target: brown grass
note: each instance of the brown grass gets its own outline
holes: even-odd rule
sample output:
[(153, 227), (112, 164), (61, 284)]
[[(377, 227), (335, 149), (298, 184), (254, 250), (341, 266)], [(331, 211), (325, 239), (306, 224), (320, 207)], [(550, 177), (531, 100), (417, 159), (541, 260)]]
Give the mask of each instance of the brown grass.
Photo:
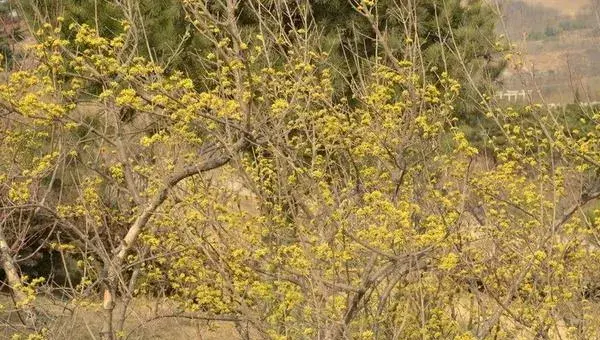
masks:
[[(133, 340), (152, 339), (185, 340), (191, 339), (206, 340), (236, 340), (240, 338), (233, 324), (226, 322), (209, 322), (186, 318), (168, 317), (174, 314), (176, 307), (168, 300), (153, 300), (137, 299), (128, 312), (123, 339)], [(55, 340), (69, 339), (73, 340), (98, 339), (101, 326), (101, 310), (99, 304), (83, 307), (70, 304), (65, 305), (60, 301), (44, 297), (38, 297), (36, 301), (36, 307), (40, 315), (40, 320), (48, 331), (48, 340)], [(11, 339), (14, 334), (26, 334), (21, 325), (18, 316), (12, 308), (13, 304), (9, 296), (2, 294), (0, 298), (0, 325), (0, 339)], [(119, 315), (118, 309), (114, 315)]]
[(523, 1), (530, 4), (541, 5), (556, 9), (567, 15), (574, 15), (585, 7), (589, 5), (590, 1), (588, 0), (525, 0)]

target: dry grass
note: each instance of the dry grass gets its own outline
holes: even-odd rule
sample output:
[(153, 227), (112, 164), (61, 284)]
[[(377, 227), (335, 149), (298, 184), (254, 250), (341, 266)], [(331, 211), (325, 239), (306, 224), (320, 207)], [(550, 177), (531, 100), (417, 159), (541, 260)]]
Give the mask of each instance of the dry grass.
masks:
[[(213, 323), (186, 318), (167, 317), (174, 314), (175, 308), (168, 300), (150, 300), (138, 299), (128, 311), (124, 334), (122, 339), (134, 340), (151, 339), (185, 340), (189, 339), (208, 340), (235, 340), (240, 338), (233, 324), (225, 322)], [(36, 301), (36, 306), (40, 314), (40, 319), (48, 330), (48, 340), (55, 340), (70, 339), (74, 340), (99, 339), (98, 333), (101, 328), (101, 310), (98, 304), (85, 307), (80, 306), (75, 307), (71, 304), (65, 305), (60, 301), (40, 296)], [(23, 328), (19, 327), (20, 322), (17, 314), (12, 309), (12, 302), (9, 296), (2, 294), (0, 298), (0, 303), (3, 307), (0, 311), (0, 339), (11, 339), (14, 334), (23, 334)], [(114, 315), (119, 315), (118, 309)]]
[(537, 5), (541, 5), (559, 10), (563, 13), (569, 15), (574, 15), (585, 7), (589, 5), (590, 1), (588, 0), (524, 0), (524, 2)]

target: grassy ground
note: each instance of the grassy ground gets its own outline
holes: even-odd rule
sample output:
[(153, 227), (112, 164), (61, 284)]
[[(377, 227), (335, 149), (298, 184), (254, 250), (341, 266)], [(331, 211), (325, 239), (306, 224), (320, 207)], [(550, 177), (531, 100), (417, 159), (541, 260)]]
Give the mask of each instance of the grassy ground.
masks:
[[(189, 339), (208, 340), (235, 340), (240, 338), (233, 324), (224, 322), (209, 324), (205, 321), (201, 321), (185, 318), (166, 317), (175, 311), (174, 306), (167, 300), (154, 301), (146, 300), (139, 300), (128, 310), (125, 330), (122, 339), (134, 340), (153, 339), (185, 340)], [(73, 340), (98, 339), (98, 335), (101, 328), (101, 310), (99, 305), (94, 305), (82, 307), (65, 306), (59, 301), (43, 297), (39, 297), (36, 301), (40, 322), (45, 322), (48, 339), (69, 339)], [(23, 328), (19, 327), (20, 322), (18, 316), (13, 310), (12, 299), (3, 293), (0, 297), (0, 339), (10, 339), (16, 334), (23, 334)], [(118, 310), (115, 314), (120, 315)]]

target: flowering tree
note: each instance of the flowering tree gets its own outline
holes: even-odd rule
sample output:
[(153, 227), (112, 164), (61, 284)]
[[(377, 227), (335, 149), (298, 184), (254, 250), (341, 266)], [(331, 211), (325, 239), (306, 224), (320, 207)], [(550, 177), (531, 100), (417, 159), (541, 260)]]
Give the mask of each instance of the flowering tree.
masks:
[[(594, 313), (588, 290), (594, 273), (596, 218), (585, 206), (600, 197), (591, 179), (597, 168), (595, 114), (583, 112), (577, 128), (535, 105), (520, 111), (495, 109), (481, 97), (487, 116), (496, 122), (500, 132), (490, 143), (496, 150), (496, 162), (481, 156), (457, 125), (455, 103), (462, 86), (443, 71), (433, 79), (423, 76), (424, 66), (409, 35), (400, 50), (390, 43), (373, 1), (353, 2), (355, 12), (373, 24), (376, 52), (368, 58), (358, 51), (346, 57), (360, 70), (347, 80), (348, 95), (340, 95), (334, 83), (338, 66), (318, 42), (320, 32), (307, 6), (289, 7), (285, 1), (249, 1), (244, 4), (257, 23), (255, 30), (240, 30), (237, 1), (184, 1), (189, 23), (213, 48), (197, 58), (207, 71), (201, 87), (179, 72), (166, 72), (163, 66), (137, 55), (137, 35), (125, 20), (122, 34), (106, 39), (88, 25), (45, 26), (36, 33), (39, 42), (31, 48), (33, 67), (9, 72), (0, 89), (2, 116), (0, 181), (2, 205), (0, 247), (4, 272), (26, 327), (47, 334), (53, 327), (39, 320), (40, 311), (35, 299), (44, 278), (30, 279), (19, 274), (17, 255), (30, 245), (30, 235), (44, 234), (42, 245), (77, 259), (83, 278), (70, 283), (71, 305), (102, 298), (102, 339), (125, 337), (126, 308), (139, 296), (151, 296), (161, 289), (193, 318), (235, 323), (243, 338), (400, 338), (455, 339), (535, 337), (596, 337), (599, 331), (590, 318)], [(75, 38), (65, 41), (59, 33), (67, 28)]]

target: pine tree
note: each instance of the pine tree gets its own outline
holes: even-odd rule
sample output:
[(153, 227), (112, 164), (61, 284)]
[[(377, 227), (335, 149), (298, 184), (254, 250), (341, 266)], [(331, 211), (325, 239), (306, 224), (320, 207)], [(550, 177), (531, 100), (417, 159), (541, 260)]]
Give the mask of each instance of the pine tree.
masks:
[(15, 42), (20, 41), (23, 37), (23, 32), (17, 10), (14, 5), (9, 2), (2, 2), (0, 5), (0, 24), (2, 24), (2, 28), (0, 30), (0, 53), (5, 59), (1, 60), (2, 66), (10, 68), (14, 61), (15, 56), (13, 48)]
[[(473, 84), (463, 89), (459, 110), (467, 121), (469, 112), (473, 111), (473, 105), (480, 101), (476, 90), (486, 90), (505, 68), (505, 62), (495, 60), (496, 49), (495, 14), (482, 0), (420, 0), (409, 1), (387, 0), (377, 0), (375, 5), (378, 16), (377, 24), (388, 38), (388, 43), (397, 60), (414, 59), (404, 55), (410, 48), (409, 44), (419, 44), (419, 50), (422, 55), (422, 64), (415, 67), (423, 69), (429, 80), (436, 80), (445, 72), (463, 84)], [(200, 84), (206, 68), (197, 58), (211, 52), (206, 49), (207, 44), (190, 27), (180, 0), (141, 0), (132, 2), (136, 7), (129, 10), (134, 14), (141, 36), (139, 50), (142, 54), (159, 60), (173, 70), (181, 70)], [(342, 69), (349, 66), (350, 70), (338, 80), (339, 86), (345, 86), (357, 67), (349, 55), (358, 53), (358, 58), (372, 58), (381, 47), (372, 45), (376, 34), (370, 22), (347, 0), (308, 0), (304, 2), (285, 0), (291, 8), (289, 17), (283, 19), (288, 30), (302, 25), (299, 13), (308, 13), (322, 31), (320, 42), (322, 50), (334, 54), (332, 59), (337, 61)], [(110, 37), (121, 32), (120, 21), (126, 18), (123, 8), (114, 1), (76, 0), (64, 0), (59, 4), (54, 0), (26, 0), (30, 21), (36, 8), (46, 19), (58, 17), (62, 12), (66, 22), (85, 23), (93, 27), (97, 26), (101, 35)], [(238, 10), (247, 30), (246, 34), (256, 34), (257, 21), (241, 2)], [(293, 6), (308, 5), (308, 11), (295, 11)], [(275, 6), (276, 1), (267, 1), (264, 6)], [(413, 12), (416, 19), (406, 17)]]

